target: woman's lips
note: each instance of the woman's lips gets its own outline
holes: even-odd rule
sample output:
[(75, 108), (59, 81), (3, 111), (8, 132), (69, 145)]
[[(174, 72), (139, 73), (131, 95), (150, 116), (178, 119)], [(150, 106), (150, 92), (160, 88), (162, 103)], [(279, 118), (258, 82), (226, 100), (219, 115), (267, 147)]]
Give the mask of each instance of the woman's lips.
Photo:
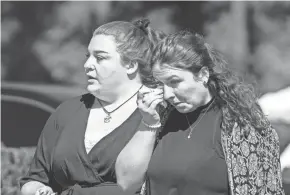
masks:
[(88, 82), (95, 82), (99, 80), (91, 76), (87, 76), (88, 78)]
[(98, 79), (92, 76), (88, 75), (87, 75), (88, 80), (96, 80)]
[(181, 102), (177, 102), (172, 104), (175, 106), (179, 106), (177, 105), (181, 104)]

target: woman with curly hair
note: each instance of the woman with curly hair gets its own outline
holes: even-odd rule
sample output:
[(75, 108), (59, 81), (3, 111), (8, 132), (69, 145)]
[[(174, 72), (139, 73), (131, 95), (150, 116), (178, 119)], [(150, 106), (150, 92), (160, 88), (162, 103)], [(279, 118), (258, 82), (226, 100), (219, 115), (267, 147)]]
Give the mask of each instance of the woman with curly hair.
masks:
[[(147, 167), (147, 178), (143, 193), (154, 195), (164, 194), (169, 195), (229, 195), (272, 194), (284, 195), (282, 186), (279, 157), (279, 143), (277, 134), (263, 113), (258, 103), (253, 87), (244, 83), (226, 67), (226, 63), (221, 54), (208, 45), (200, 35), (185, 31), (170, 35), (158, 43), (154, 51), (154, 56), (151, 64), (153, 76), (164, 87), (163, 97), (152, 93), (139, 93), (137, 103), (148, 131), (138, 131), (122, 151), (123, 155), (131, 159), (129, 167), (137, 169), (142, 165)], [(167, 109), (172, 111), (166, 116), (160, 117), (155, 107), (164, 98), (170, 105)], [(160, 119), (166, 119), (165, 125)]]

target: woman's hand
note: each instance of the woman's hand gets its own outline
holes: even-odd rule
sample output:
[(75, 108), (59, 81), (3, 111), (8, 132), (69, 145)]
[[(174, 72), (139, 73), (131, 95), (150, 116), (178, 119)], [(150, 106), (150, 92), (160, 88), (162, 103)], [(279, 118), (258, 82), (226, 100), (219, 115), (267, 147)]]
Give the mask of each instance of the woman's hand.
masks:
[(36, 195), (54, 195), (55, 194), (52, 189), (52, 188), (48, 186), (44, 186), (38, 189), (37, 190), (35, 194)]
[(137, 98), (137, 104), (140, 112), (143, 117), (143, 122), (147, 124), (148, 125), (155, 125), (160, 123), (160, 116), (158, 112), (157, 106), (158, 104), (163, 102), (164, 101), (163, 96), (163, 90), (159, 88), (153, 89), (148, 88), (143, 86), (141, 90), (139, 92)]
[(52, 189), (48, 186), (47, 186), (40, 182), (36, 181), (29, 181), (23, 185), (21, 189), (21, 194), (24, 195), (51, 195), (55, 194)]

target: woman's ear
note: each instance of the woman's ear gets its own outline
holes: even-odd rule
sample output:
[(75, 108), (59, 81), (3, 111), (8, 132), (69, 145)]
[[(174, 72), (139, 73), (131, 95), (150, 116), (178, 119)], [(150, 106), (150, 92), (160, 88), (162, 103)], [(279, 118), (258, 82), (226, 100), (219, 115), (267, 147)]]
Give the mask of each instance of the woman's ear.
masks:
[(202, 67), (198, 73), (198, 77), (201, 82), (205, 84), (208, 82), (209, 78), (209, 71), (207, 67)]
[(127, 70), (127, 74), (130, 75), (136, 73), (138, 70), (138, 63), (135, 61), (131, 61), (130, 63), (126, 65)]

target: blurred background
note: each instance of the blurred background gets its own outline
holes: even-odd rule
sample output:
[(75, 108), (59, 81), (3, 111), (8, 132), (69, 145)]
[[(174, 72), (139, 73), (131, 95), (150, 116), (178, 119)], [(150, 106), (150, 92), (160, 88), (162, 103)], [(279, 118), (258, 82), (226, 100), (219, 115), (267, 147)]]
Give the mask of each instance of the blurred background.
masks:
[[(290, 86), (290, 2), (285, 1), (277, 2), (230, 2), (203, 1), (197, 2), (157, 1), (153, 2), (145, 1), (90, 1), (86, 2), (70, 1), (20, 1), (1, 1), (1, 137), (1, 155), (2, 159), (1, 170), (1, 190), (3, 195), (18, 194), (17, 179), (25, 173), (31, 158), (40, 132), (47, 118), (60, 102), (84, 92), (86, 80), (83, 68), (88, 43), (95, 28), (104, 23), (116, 20), (131, 20), (143, 17), (150, 18), (152, 27), (170, 33), (183, 29), (187, 29), (203, 34), (209, 43), (226, 55), (229, 62), (229, 67), (243, 75), (246, 82), (254, 83), (257, 91), (260, 96), (277, 92)], [(273, 121), (280, 137), (281, 153), (290, 142), (290, 123)]]

